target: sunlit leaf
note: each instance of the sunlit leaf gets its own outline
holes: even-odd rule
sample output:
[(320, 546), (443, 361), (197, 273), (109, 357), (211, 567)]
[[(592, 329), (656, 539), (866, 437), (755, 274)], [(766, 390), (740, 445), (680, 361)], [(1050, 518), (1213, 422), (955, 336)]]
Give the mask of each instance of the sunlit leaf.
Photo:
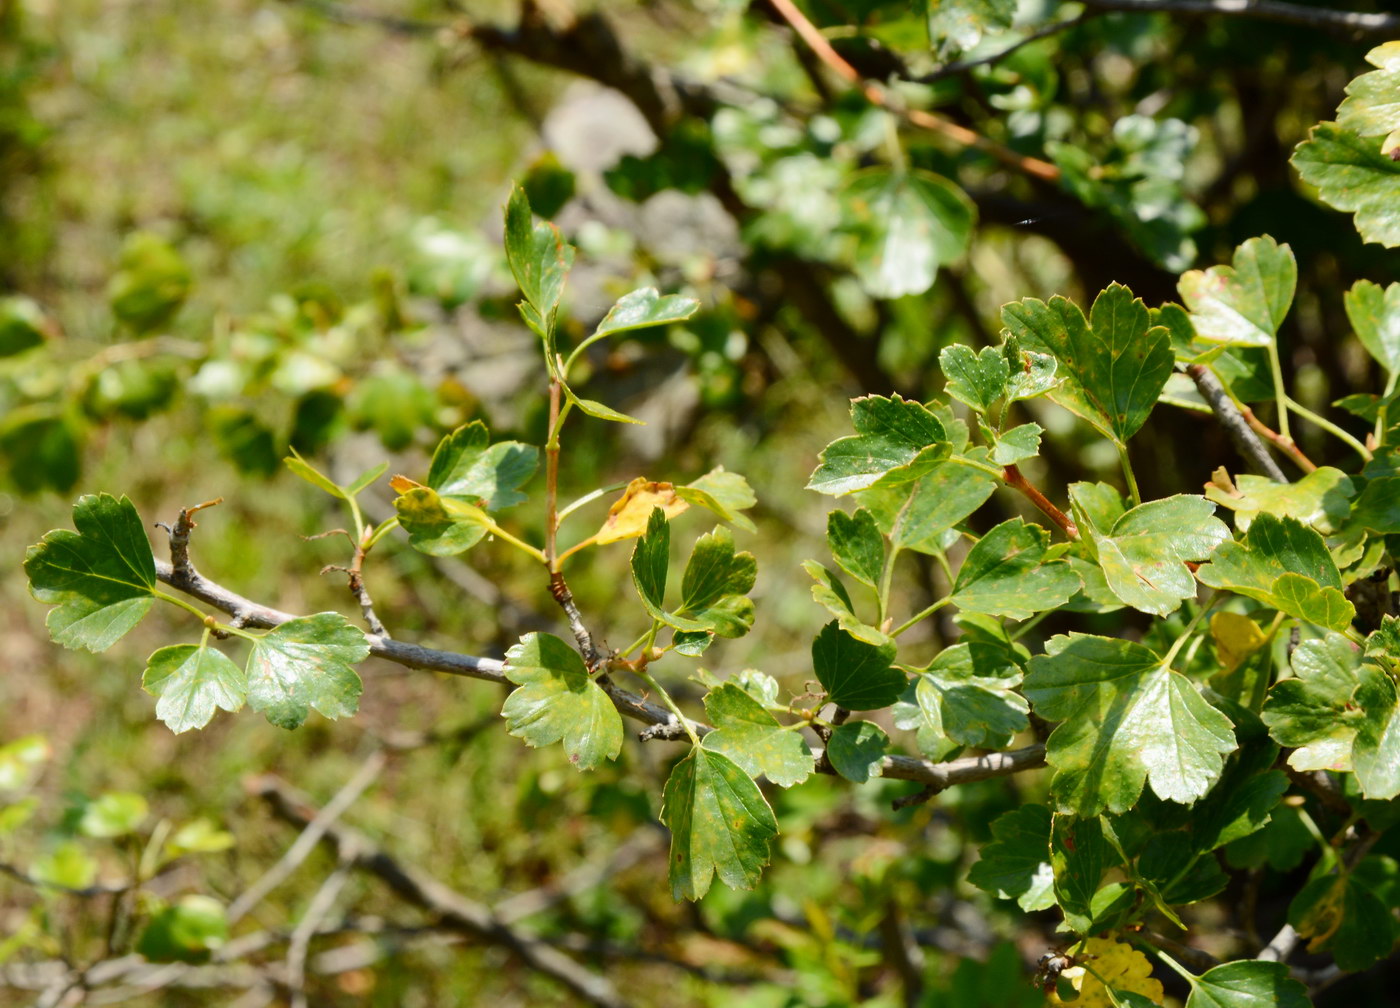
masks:
[(622, 718), (609, 698), (591, 677), (579, 653), (559, 638), (546, 633), (529, 633), (507, 652), (504, 673), (518, 688), (509, 695), (502, 710), (509, 732), (534, 747), (541, 747), (562, 741), (568, 760), (581, 770), (591, 769), (619, 755), (623, 738)]
[(1333, 208), (1355, 214), (1354, 224), (1364, 240), (1393, 247), (1400, 243), (1400, 164), (1381, 150), (1384, 140), (1379, 137), (1364, 138), (1331, 122), (1323, 122), (1312, 128), (1308, 138), (1295, 149), (1291, 162), (1305, 181), (1317, 188), (1319, 197)]
[(645, 531), (653, 510), (659, 508), (669, 520), (689, 509), (689, 503), (679, 497), (671, 483), (650, 481), (643, 477), (637, 477), (630, 482), (617, 501), (612, 504), (602, 525), (593, 537), (598, 544), (605, 544), (641, 536)]
[(764, 775), (775, 784), (788, 787), (804, 781), (813, 771), (813, 756), (806, 742), (798, 732), (784, 728), (765, 707), (736, 684), (727, 683), (710, 691), (704, 699), (706, 711), (714, 727), (701, 741), (705, 749), (726, 754), (750, 776)]
[(951, 602), (966, 611), (1026, 620), (1036, 613), (1062, 606), (1080, 587), (1080, 578), (1065, 561), (1044, 561), (1050, 538), (1047, 530), (1017, 517), (1004, 522), (987, 532), (969, 552), (958, 572), (951, 594)]
[(1274, 344), (1278, 330), (1292, 303), (1297, 277), (1296, 263), (1289, 245), (1280, 245), (1267, 235), (1250, 239), (1236, 248), (1231, 266), (1218, 265), (1206, 270), (1193, 270), (1182, 274), (1177, 287), (1191, 313), (1191, 318), (1197, 337), (1208, 342), (1261, 347)]
[(270, 723), (288, 729), (300, 726), (312, 708), (331, 720), (356, 713), (363, 684), (352, 666), (366, 659), (370, 648), (364, 634), (338, 613), (326, 612), (290, 620), (256, 638), (246, 666), (249, 706), (264, 713)]
[(939, 268), (963, 256), (975, 217), (975, 207), (965, 193), (950, 181), (929, 172), (872, 168), (856, 174), (843, 192), (858, 224), (854, 271), (869, 294), (878, 298), (894, 298), (926, 292), (933, 283)]
[(149, 657), (142, 681), (145, 691), (158, 698), (155, 715), (174, 732), (180, 733), (193, 728), (203, 728), (212, 718), (216, 707), (231, 712), (239, 711), (247, 698), (247, 673), (219, 650), (205, 645), (182, 644), (160, 648)]
[(821, 462), (810, 478), (807, 488), (831, 495), (841, 495), (872, 486), (893, 471), (910, 465), (927, 449), (944, 444), (948, 438), (943, 425), (930, 411), (919, 403), (896, 397), (866, 396), (852, 401), (851, 414), (856, 435), (842, 438), (831, 443), (821, 452)]
[(1178, 495), (1140, 505), (1119, 516), (1106, 534), (1090, 528), (1086, 531), (1094, 546), (1109, 589), (1124, 602), (1141, 611), (1164, 617), (1177, 609), (1183, 600), (1194, 597), (1198, 586), (1187, 563), (1207, 560), (1218, 545), (1231, 537), (1227, 526), (1213, 516), (1214, 504), (1200, 496)]

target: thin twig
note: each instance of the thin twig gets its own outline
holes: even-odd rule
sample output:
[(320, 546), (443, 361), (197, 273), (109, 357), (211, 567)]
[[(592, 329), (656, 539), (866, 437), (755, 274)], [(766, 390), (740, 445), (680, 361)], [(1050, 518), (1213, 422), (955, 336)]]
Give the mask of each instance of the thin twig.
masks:
[(986, 56), (945, 65), (929, 73), (910, 79), (919, 83), (928, 84), (983, 66), (998, 62), (1027, 45), (1078, 26), (1090, 18), (1092, 14), (1085, 12), (1077, 16), (1045, 25), (1026, 35), (1016, 42), (998, 51)]
[(1004, 466), (1004, 478), (1006, 485), (1019, 491), (1058, 526), (1062, 529), (1069, 539), (1076, 540), (1081, 536), (1077, 526), (1069, 517), (1044, 496), (1039, 489), (1027, 481), (1015, 464)]
[(1332, 10), (1273, 0), (1083, 0), (1086, 7), (1096, 11), (1113, 12), (1205, 14), (1240, 16), (1332, 31), (1354, 36), (1392, 34), (1400, 30), (1400, 15)]
[[(465, 897), (414, 866), (399, 861), (360, 832), (340, 823), (329, 822), (318, 838), (329, 842), (343, 861), (378, 876), (402, 898), (438, 916), (439, 923), (510, 950), (529, 967), (558, 981), (590, 1004), (602, 1008), (625, 1008), (626, 1003), (607, 978), (590, 970), (549, 946), (536, 936), (504, 922), (487, 907)], [(258, 793), (280, 818), (303, 829), (302, 836), (324, 813), (316, 813), (284, 782), (267, 776), (258, 783)]]
[(850, 84), (860, 90), (870, 102), (902, 117), (914, 125), (943, 135), (962, 145), (982, 150), (1007, 166), (1045, 181), (1058, 181), (1061, 169), (1049, 162), (1020, 154), (942, 116), (922, 110), (903, 108), (894, 96), (878, 83), (864, 79), (857, 70), (834, 49), (821, 32), (791, 0), (768, 0), (806, 45), (829, 67)]
[(353, 866), (343, 858), (336, 868), (323, 882), (311, 900), (302, 918), (291, 935), (286, 956), (287, 984), (291, 991), (291, 1008), (307, 1008), (307, 999), (305, 990), (306, 960), (311, 940), (334, 908), (335, 901), (348, 880)]
[(1298, 447), (1291, 437), (1286, 437), (1260, 421), (1248, 405), (1240, 405), (1240, 411), (1251, 429), (1274, 444), (1302, 469), (1306, 472), (1313, 472), (1318, 468)]
[(1287, 478), (1257, 436), (1240, 410), (1236, 406), (1217, 377), (1206, 366), (1192, 363), (1185, 368), (1187, 373), (1241, 454), (1252, 462), (1265, 475), (1277, 482), (1288, 483)]
[(235, 899), (228, 909), (227, 917), (230, 925), (242, 918), (275, 888), (288, 878), (315, 848), (321, 838), (375, 780), (385, 764), (386, 758), (383, 752), (377, 750), (364, 761), (356, 772), (306, 827), (275, 865)]
[(1284, 924), (1277, 934), (1259, 951), (1256, 958), (1264, 961), (1285, 962), (1299, 943), (1300, 937), (1296, 930), (1289, 924)]

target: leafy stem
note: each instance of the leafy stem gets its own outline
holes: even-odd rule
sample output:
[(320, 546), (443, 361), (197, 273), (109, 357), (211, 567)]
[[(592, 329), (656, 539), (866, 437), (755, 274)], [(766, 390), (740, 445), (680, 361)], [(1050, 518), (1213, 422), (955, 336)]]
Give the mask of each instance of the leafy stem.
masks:
[(1015, 464), (1006, 465), (1000, 475), (1006, 485), (1018, 491), (1028, 498), (1037, 508), (1059, 526), (1069, 539), (1078, 540), (1080, 535), (1077, 525), (1063, 512), (1045, 497), (1040, 490), (1028, 482)]
[(699, 747), (700, 739), (690, 722), (669, 694), (644, 667), (633, 668), (634, 673), (641, 679), (648, 689), (657, 695), (666, 707), (678, 721), (685, 731), (693, 745)]
[(1279, 434), (1285, 439), (1291, 440), (1288, 423), (1288, 406), (1290, 401), (1285, 390), (1277, 344), (1277, 340), (1270, 340), (1267, 345), (1277, 407), (1279, 428)]
[(556, 553), (557, 533), (559, 522), (557, 503), (558, 466), (560, 445), (559, 436), (563, 415), (561, 409), (561, 377), (552, 376), (549, 385), (549, 405), (548, 424), (549, 436), (545, 447), (546, 457), (546, 511), (545, 544), (542, 559), (551, 574), (558, 570), (558, 561)]
[(897, 637), (917, 623), (921, 621), (939, 610), (951, 600), (951, 596), (939, 600), (913, 616), (888, 633), (892, 637)]
[(1116, 445), (1119, 454), (1120, 462), (1133, 506), (1137, 506), (1142, 503), (1140, 493), (1126, 445), (1120, 442)]
[[(1364, 460), (1369, 461), (1373, 458), (1373, 453), (1351, 434), (1335, 424), (1298, 403), (1285, 395), (1284, 401), (1289, 409), (1330, 433), (1348, 445), (1360, 455)], [(1283, 420), (1284, 413), (1280, 413), (1280, 428), (1286, 428)]]

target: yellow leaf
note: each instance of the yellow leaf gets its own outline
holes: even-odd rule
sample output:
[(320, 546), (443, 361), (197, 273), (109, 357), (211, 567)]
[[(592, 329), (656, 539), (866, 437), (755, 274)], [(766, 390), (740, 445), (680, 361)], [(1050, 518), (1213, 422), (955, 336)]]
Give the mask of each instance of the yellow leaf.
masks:
[(641, 536), (645, 531), (648, 520), (653, 509), (660, 506), (668, 519), (688, 510), (689, 503), (677, 497), (672, 483), (649, 481), (644, 477), (638, 477), (627, 486), (620, 499), (611, 506), (607, 518), (593, 538), (597, 544), (604, 544)]
[(1238, 667), (1254, 652), (1266, 642), (1267, 637), (1261, 628), (1247, 616), (1231, 612), (1218, 612), (1212, 616), (1210, 624), (1211, 633), (1215, 642), (1217, 655), (1225, 672), (1232, 671)]
[(1164, 993), (1162, 984), (1151, 976), (1152, 965), (1142, 952), (1128, 944), (1109, 939), (1091, 938), (1075, 951), (1075, 965), (1062, 974), (1079, 994), (1076, 998), (1064, 999), (1054, 992), (1048, 993), (1047, 1002), (1053, 1005), (1073, 1005), (1077, 1008), (1111, 1008), (1115, 1001), (1106, 988), (1119, 992), (1133, 992), (1161, 1005)]
[(390, 485), (397, 493), (404, 494), (415, 489), (421, 488), (423, 485), (403, 475), (399, 474), (392, 477), (390, 481)]

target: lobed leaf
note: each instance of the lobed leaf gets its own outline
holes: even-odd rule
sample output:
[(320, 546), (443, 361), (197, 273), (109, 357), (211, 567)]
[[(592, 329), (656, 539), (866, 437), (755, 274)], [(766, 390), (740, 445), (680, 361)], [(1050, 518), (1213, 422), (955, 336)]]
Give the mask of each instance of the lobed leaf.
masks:
[(1278, 330), (1292, 303), (1297, 277), (1297, 267), (1291, 248), (1266, 235), (1250, 239), (1236, 248), (1231, 266), (1218, 265), (1207, 270), (1192, 270), (1182, 274), (1177, 287), (1191, 313), (1191, 320), (1197, 337), (1208, 342), (1243, 346), (1266, 347), (1275, 343)]
[(871, 297), (894, 298), (926, 292), (932, 285), (938, 269), (964, 255), (975, 216), (975, 207), (965, 193), (951, 182), (930, 172), (873, 168), (855, 174), (844, 193), (859, 223), (854, 271)]
[(487, 511), (496, 511), (525, 501), (527, 497), (518, 490), (535, 472), (538, 462), (538, 450), (533, 446), (513, 441), (490, 443), (487, 426), (479, 420), (458, 428), (439, 442), (430, 465), (427, 485), (444, 497), (457, 498)]
[(365, 636), (339, 613), (325, 612), (286, 621), (255, 640), (246, 665), (248, 703), (253, 709), (263, 712), (271, 724), (289, 729), (301, 726), (312, 708), (331, 720), (356, 713), (363, 684), (352, 666), (367, 658), (370, 648)]
[(1118, 599), (1139, 610), (1162, 617), (1175, 611), (1185, 599), (1196, 596), (1196, 582), (1187, 562), (1206, 560), (1219, 545), (1230, 538), (1229, 530), (1220, 520), (1213, 517), (1214, 505), (1201, 496), (1179, 495), (1142, 504), (1118, 516), (1106, 534), (1098, 532), (1092, 524), (1086, 532), (1097, 554), (1108, 587)]
[(829, 512), (827, 528), (827, 543), (837, 564), (850, 575), (870, 587), (875, 588), (879, 583), (885, 565), (885, 544), (872, 514), (866, 508), (860, 508), (851, 516), (840, 510)]
[(941, 422), (923, 405), (897, 397), (871, 396), (852, 399), (851, 414), (856, 434), (833, 441), (821, 453), (819, 465), (810, 478), (806, 488), (833, 495), (840, 495), (870, 487), (893, 472), (908, 467), (918, 459), (922, 462), (932, 456), (924, 454), (926, 449), (946, 446), (947, 435)]
[(1045, 561), (1050, 537), (1048, 530), (1017, 517), (1002, 523), (987, 532), (969, 552), (958, 572), (950, 600), (962, 610), (1023, 620), (1036, 613), (1060, 607), (1081, 587), (1080, 577), (1062, 560)]
[(1008, 745), (1014, 735), (1028, 726), (1026, 701), (1016, 691), (1023, 677), (1009, 650), (1000, 645), (976, 641), (965, 641), (943, 649), (924, 669), (904, 669), (915, 675), (915, 703), (920, 716), (917, 722), (900, 721), (901, 728), (917, 727), (920, 748), (932, 758), (941, 758), (959, 745), (995, 749)]
[(1281, 962), (1254, 960), (1241, 960), (1226, 963), (1212, 968), (1192, 981), (1186, 1008), (1310, 1008), (1311, 1004), (1305, 986), (1291, 977), (1289, 968)]
[(160, 648), (149, 657), (141, 682), (145, 691), (157, 698), (156, 715), (172, 732), (181, 733), (192, 728), (203, 728), (208, 724), (217, 708), (232, 712), (240, 711), (246, 699), (248, 688), (247, 673), (223, 653), (205, 644), (197, 645), (184, 644)]
[(882, 761), (889, 748), (889, 739), (884, 730), (870, 721), (848, 721), (833, 729), (827, 744), (826, 756), (832, 767), (843, 777), (856, 783), (866, 783), (870, 778), (880, 776)]
[(963, 463), (954, 458), (943, 462), (913, 481), (896, 486), (878, 486), (861, 492), (857, 499), (874, 516), (877, 526), (888, 538), (892, 547), (934, 554), (942, 553), (946, 547), (944, 536), (951, 528), (973, 513), (991, 496), (998, 482), (982, 470)]
[(991, 823), (992, 841), (981, 849), (978, 860), (969, 869), (968, 882), (1003, 899), (1015, 899), (1023, 911), (1030, 912), (1047, 909), (1056, 903), (1053, 887), (1054, 876), (1049, 859), (1052, 814), (1046, 806), (1029, 804), (1001, 815)]
[(1344, 294), (1344, 303), (1347, 315), (1358, 338), (1371, 356), (1390, 374), (1400, 373), (1400, 283), (1393, 283), (1384, 288), (1371, 281), (1363, 279), (1358, 281)]
[(708, 692), (704, 700), (705, 708), (715, 728), (703, 737), (702, 745), (710, 751), (724, 753), (753, 778), (762, 775), (781, 787), (789, 787), (804, 781), (813, 771), (813, 755), (805, 740), (796, 731), (785, 729), (761, 703), (736, 684), (726, 683)]
[(519, 687), (508, 696), (502, 710), (510, 733), (536, 748), (562, 741), (568, 760), (580, 770), (591, 769), (617, 757), (624, 737), (620, 714), (602, 688), (592, 679), (582, 658), (576, 650), (554, 635), (535, 632), (526, 635), (506, 653), (504, 674)]
[(946, 379), (945, 392), (978, 412), (984, 413), (1004, 396), (1010, 374), (1010, 365), (1001, 348), (985, 347), (978, 353), (963, 344), (952, 344), (942, 350), (939, 357), (940, 367)]
[(1312, 128), (1307, 139), (1297, 146), (1290, 160), (1303, 179), (1318, 190), (1319, 199), (1337, 209), (1355, 214), (1354, 224), (1364, 240), (1393, 247), (1400, 243), (1400, 164), (1381, 151), (1384, 141), (1378, 137), (1364, 138), (1331, 122), (1323, 122)]
[(908, 682), (905, 672), (891, 666), (897, 648), (892, 644), (876, 646), (857, 639), (832, 622), (826, 625), (812, 643), (812, 656), (814, 670), (830, 701), (849, 710), (872, 710), (886, 707), (898, 700)]

